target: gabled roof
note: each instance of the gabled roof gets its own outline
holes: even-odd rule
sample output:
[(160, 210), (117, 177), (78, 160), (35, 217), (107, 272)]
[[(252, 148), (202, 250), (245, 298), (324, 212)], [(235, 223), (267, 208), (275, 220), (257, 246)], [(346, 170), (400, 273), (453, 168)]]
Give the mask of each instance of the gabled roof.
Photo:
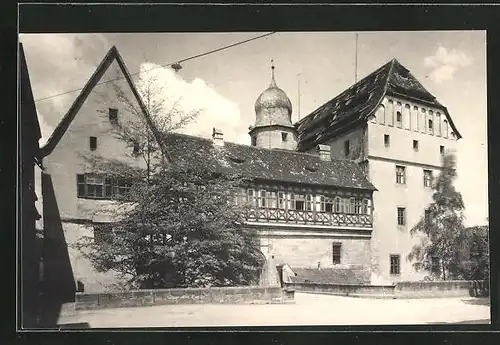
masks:
[(442, 110), (456, 135), (461, 138), (445, 106), (438, 102), (434, 96), (426, 90), (418, 80), (402, 65), (396, 59), (392, 60), (379, 68), (358, 82), (299, 121), (295, 125), (298, 131), (299, 140), (298, 149), (301, 151), (309, 149), (340, 133), (364, 122), (375, 112), (385, 95), (390, 95), (413, 99)]
[(41, 133), (34, 99), (25, 55), (22, 43), (19, 43), (19, 91), (18, 102), (23, 126), (29, 126), (31, 130), (34, 130), (36, 142), (41, 138)]
[[(89, 95), (111, 65), (113, 61), (116, 61), (125, 78), (127, 83), (140, 107), (143, 114), (147, 122), (150, 126), (157, 141), (161, 142), (159, 133), (151, 120), (149, 113), (139, 93), (117, 48), (113, 46), (100, 63), (75, 100), (46, 143), (41, 149), (42, 157), (49, 155), (53, 150), (64, 134)], [(170, 160), (169, 156), (161, 143), (160, 147), (163, 152), (165, 157)]]
[(269, 181), (337, 187), (370, 190), (377, 190), (366, 178), (361, 169), (355, 162), (344, 160), (323, 161), (316, 155), (288, 150), (260, 148), (228, 142), (220, 147), (214, 145), (212, 140), (183, 134), (171, 133), (164, 136), (165, 144), (177, 165), (191, 167), (194, 160), (206, 162), (212, 168), (221, 173), (235, 174), (247, 178)]

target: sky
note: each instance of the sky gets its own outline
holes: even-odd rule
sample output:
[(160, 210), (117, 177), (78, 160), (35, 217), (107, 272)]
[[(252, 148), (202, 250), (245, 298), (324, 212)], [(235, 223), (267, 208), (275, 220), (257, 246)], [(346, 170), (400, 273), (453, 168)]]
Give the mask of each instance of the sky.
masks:
[[(106, 53), (113, 45), (117, 47), (131, 73), (149, 70), (165, 86), (166, 98), (182, 100), (179, 106), (187, 110), (202, 110), (196, 120), (181, 130), (185, 133), (209, 137), (214, 126), (223, 130), (225, 140), (249, 145), (248, 127), (255, 122), (254, 104), (260, 93), (269, 85), (271, 77), (271, 60), (274, 61), (276, 82), (288, 95), (293, 105), (292, 122), (307, 115), (354, 83), (356, 72), (359, 80), (393, 58), (397, 59), (447, 108), (462, 137), (457, 144), (457, 164), (458, 176), (455, 186), (462, 193), (466, 206), (466, 225), (485, 225), (488, 214), (486, 47), (486, 31), (423, 31), (399, 32), (358, 32), (357, 67), (356, 62), (356, 34), (352, 32), (281, 32), (231, 48), (182, 63), (182, 69), (177, 73), (169, 67), (162, 66), (263, 34), (259, 33), (153, 33), (101, 34), (25, 34), (20, 36), (25, 52), (43, 137), (39, 143), (43, 144), (78, 95), (78, 91), (52, 97), (64, 92), (82, 88)], [(138, 79), (142, 74), (133, 76)]]

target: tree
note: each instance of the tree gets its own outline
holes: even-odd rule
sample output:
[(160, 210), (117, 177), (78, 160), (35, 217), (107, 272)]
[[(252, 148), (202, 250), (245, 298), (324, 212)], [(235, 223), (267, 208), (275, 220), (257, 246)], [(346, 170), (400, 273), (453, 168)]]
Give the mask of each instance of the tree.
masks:
[[(141, 109), (119, 85), (113, 85), (117, 99), (132, 116), (130, 121), (124, 121), (114, 127), (113, 134), (130, 147), (132, 154), (143, 158), (145, 168), (130, 165), (120, 159), (107, 159), (94, 155), (86, 157), (94, 172), (126, 182), (122, 192), (113, 195), (113, 204), (106, 211), (114, 216), (115, 222), (95, 228), (95, 238), (83, 237), (75, 244), (100, 272), (112, 270), (126, 278), (129, 287), (142, 288), (155, 288), (171, 286), (185, 287), (247, 285), (257, 282), (263, 260), (256, 232), (243, 228), (243, 207), (234, 204), (234, 196), (243, 180), (236, 176), (222, 175), (207, 161), (186, 152), (183, 157), (186, 164), (174, 161), (169, 164), (167, 160), (161, 159), (163, 153), (151, 132), (155, 129), (165, 137), (194, 119), (200, 111), (185, 113), (176, 108), (178, 101), (167, 111), (161, 87), (155, 77), (141, 79), (139, 91), (155, 128), (151, 128)], [(217, 154), (215, 147), (210, 156)]]
[(455, 155), (448, 154), (443, 157), (442, 169), (434, 186), (433, 202), (426, 211), (424, 216), (410, 231), (413, 236), (420, 235), (420, 243), (414, 246), (407, 259), (414, 262), (415, 269), (428, 271), (431, 277), (438, 277), (444, 280), (461, 278), (465, 263), (468, 258), (467, 233), (463, 224), (464, 218), (463, 214), (464, 206), (462, 195), (453, 187), (453, 182), (456, 177), (456, 170)]
[(231, 286), (257, 284), (263, 261), (258, 237), (255, 231), (243, 228), (244, 206), (239, 206), (234, 203), (234, 198), (242, 181), (239, 177), (219, 174), (202, 160), (192, 159), (188, 166), (169, 166), (152, 175), (148, 184), (139, 180), (133, 186), (130, 193), (120, 201), (134, 205), (112, 225), (113, 230), (103, 229), (101, 240), (96, 241), (87, 237), (79, 244), (87, 249), (87, 256), (98, 270), (103, 271), (113, 270), (128, 278), (130, 286), (142, 288)]

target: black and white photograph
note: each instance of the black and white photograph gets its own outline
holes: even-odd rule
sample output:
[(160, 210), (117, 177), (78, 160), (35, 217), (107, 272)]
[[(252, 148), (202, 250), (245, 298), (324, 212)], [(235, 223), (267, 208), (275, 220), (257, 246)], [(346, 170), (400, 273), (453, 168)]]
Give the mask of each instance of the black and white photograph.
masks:
[(490, 324), (486, 30), (429, 31), (306, 31), (103, 33), (20, 33), (19, 38), (19, 115), (21, 119), (22, 194), (22, 258), (20, 304), (23, 329), (193, 327)]

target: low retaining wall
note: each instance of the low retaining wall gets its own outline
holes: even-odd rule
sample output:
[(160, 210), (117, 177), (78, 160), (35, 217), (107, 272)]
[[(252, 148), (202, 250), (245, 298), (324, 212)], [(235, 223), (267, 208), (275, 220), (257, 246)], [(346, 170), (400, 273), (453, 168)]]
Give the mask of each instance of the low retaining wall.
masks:
[(75, 310), (87, 310), (109, 308), (138, 307), (145, 306), (177, 304), (254, 304), (277, 303), (288, 303), (293, 301), (294, 296), (293, 292), (288, 292), (284, 291), (279, 287), (224, 287), (220, 288), (188, 288), (168, 289), (146, 290), (135, 290), (123, 292), (87, 293), (76, 293)]
[(345, 296), (403, 298), (431, 298), (454, 297), (484, 297), (487, 290), (487, 283), (482, 281), (419, 281), (415, 282), (401, 282), (394, 285), (374, 285), (340, 284), (293, 283), (284, 283), (285, 287), (293, 289), (297, 291), (313, 293), (327, 294)]
[(375, 285), (341, 284), (330, 284), (324, 283), (320, 284), (312, 283), (284, 283), (285, 287), (298, 291), (303, 292), (319, 293), (337, 295), (345, 296), (358, 295), (372, 295), (393, 296), (395, 285)]

